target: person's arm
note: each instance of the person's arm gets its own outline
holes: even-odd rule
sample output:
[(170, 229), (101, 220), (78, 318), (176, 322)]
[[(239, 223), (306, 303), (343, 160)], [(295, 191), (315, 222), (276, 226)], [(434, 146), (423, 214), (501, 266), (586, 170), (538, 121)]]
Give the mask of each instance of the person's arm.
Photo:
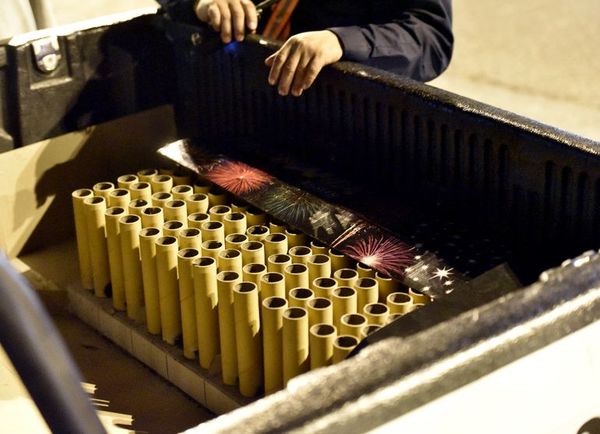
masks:
[(329, 29), (337, 35), (343, 48), (343, 60), (354, 61), (387, 70), (420, 81), (428, 81), (440, 75), (447, 67), (451, 59), (453, 43), (451, 5), (451, 0), (412, 0), (401, 2), (392, 2), (397, 6), (390, 6), (390, 1), (374, 2), (377, 9), (377, 3), (385, 3), (384, 9), (395, 17), (387, 23), (361, 26), (335, 27)]
[(393, 17), (387, 23), (356, 26), (333, 27), (323, 31), (301, 33), (291, 37), (280, 49), (265, 61), (270, 68), (269, 83), (277, 86), (280, 94), (286, 95), (290, 92), (297, 97), (311, 85), (322, 68), (341, 59), (359, 62), (421, 81), (427, 81), (436, 77), (444, 71), (448, 65), (452, 54), (453, 41), (451, 17), (451, 0), (417, 0), (399, 1), (382, 0), (372, 2), (375, 13), (387, 17)]

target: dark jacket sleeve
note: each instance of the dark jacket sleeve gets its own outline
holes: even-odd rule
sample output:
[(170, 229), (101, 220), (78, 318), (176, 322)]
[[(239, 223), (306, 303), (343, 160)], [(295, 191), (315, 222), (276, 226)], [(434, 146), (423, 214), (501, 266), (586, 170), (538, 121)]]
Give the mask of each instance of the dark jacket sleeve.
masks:
[(400, 74), (421, 81), (429, 81), (441, 74), (447, 67), (451, 59), (453, 43), (451, 5), (451, 0), (410, 0), (406, 1), (382, 2), (381, 13), (390, 17), (388, 22), (358, 26), (333, 27), (329, 29), (337, 35), (344, 50), (343, 59), (362, 63)]

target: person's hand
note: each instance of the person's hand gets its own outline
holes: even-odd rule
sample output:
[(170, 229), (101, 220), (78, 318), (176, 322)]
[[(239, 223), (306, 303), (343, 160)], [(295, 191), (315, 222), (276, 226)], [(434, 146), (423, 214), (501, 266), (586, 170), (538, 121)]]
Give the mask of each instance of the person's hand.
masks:
[(232, 41), (232, 36), (238, 41), (243, 41), (246, 31), (246, 27), (252, 34), (256, 31), (258, 19), (254, 3), (250, 0), (199, 0), (195, 6), (195, 13), (200, 20), (209, 24), (215, 31), (220, 33), (221, 39), (224, 43), (228, 43)]
[(323, 67), (336, 62), (342, 58), (343, 50), (337, 36), (331, 31), (325, 30), (297, 34), (288, 39), (279, 50), (265, 60), (265, 64), (270, 67), (268, 79), (269, 84), (278, 86), (278, 91), (281, 96), (288, 95), (291, 89), (292, 95), (299, 96), (310, 87)]

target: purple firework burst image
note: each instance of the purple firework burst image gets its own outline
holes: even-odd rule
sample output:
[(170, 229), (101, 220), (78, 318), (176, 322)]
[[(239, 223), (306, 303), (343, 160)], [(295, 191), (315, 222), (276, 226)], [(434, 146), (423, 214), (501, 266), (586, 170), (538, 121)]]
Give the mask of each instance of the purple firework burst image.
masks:
[(386, 237), (379, 235), (367, 234), (367, 235), (351, 241), (348, 245), (338, 247), (342, 252), (377, 270), (390, 275), (399, 274), (403, 275), (406, 268), (415, 263), (413, 248), (396, 239)]

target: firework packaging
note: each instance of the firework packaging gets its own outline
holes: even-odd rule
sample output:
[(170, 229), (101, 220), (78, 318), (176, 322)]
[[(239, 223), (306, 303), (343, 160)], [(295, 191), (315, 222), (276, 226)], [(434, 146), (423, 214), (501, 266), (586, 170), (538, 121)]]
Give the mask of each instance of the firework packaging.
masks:
[[(295, 239), (305, 234), (334, 249), (330, 252), (332, 271), (347, 267), (351, 264), (341, 263), (349, 257), (365, 265), (364, 271), (371, 269), (404, 282), (407, 286), (416, 288), (429, 297), (436, 298), (453, 291), (455, 287), (461, 286), (467, 279), (457, 271), (448, 266), (435, 254), (420, 249), (401, 239), (390, 231), (372, 223), (360, 215), (344, 207), (329, 203), (303, 190), (288, 184), (261, 170), (239, 161), (212, 154), (202, 147), (187, 140), (179, 140), (160, 148), (159, 153), (214, 183), (243, 200), (293, 228), (286, 232), (289, 248), (302, 244)], [(249, 214), (248, 225), (264, 224), (257, 219), (251, 221)]]

